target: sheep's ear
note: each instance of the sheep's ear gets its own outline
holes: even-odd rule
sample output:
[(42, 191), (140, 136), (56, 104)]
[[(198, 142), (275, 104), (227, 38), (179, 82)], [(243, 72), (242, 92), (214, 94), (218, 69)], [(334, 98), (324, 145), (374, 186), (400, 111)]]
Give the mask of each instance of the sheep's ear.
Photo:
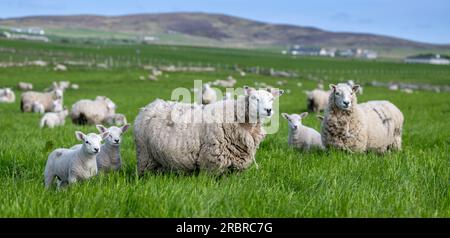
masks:
[(109, 130), (107, 128), (102, 125), (96, 125), (97, 130), (101, 133), (107, 132)]
[(125, 133), (128, 129), (130, 125), (131, 124), (127, 124), (121, 127), (122, 134), (123, 133)]
[(282, 115), (282, 117), (288, 120), (289, 120), (289, 114), (285, 113), (280, 114)]
[(280, 95), (284, 94), (284, 90), (274, 89), (268, 89), (269, 92), (272, 93), (273, 96), (275, 97), (282, 96)]
[(323, 121), (324, 117), (322, 115), (318, 115), (316, 116), (319, 121)]
[(245, 95), (250, 95), (253, 90), (254, 92), (254, 89), (248, 86), (244, 86), (243, 89), (244, 87), (244, 91)]
[(336, 87), (336, 85), (332, 84), (330, 84), (329, 87), (331, 90), (335, 91)]
[(357, 92), (360, 87), (361, 86), (357, 84), (352, 87), (353, 92)]
[(55, 88), (59, 86), (58, 85), (57, 82), (53, 81), (52, 84)]
[(304, 112), (299, 115), (301, 119), (303, 119), (307, 117), (308, 116), (308, 112)]
[(103, 140), (107, 138), (109, 136), (109, 132), (107, 131), (100, 134), (100, 135)]
[(79, 131), (76, 131), (75, 133), (76, 137), (79, 141), (83, 141), (84, 142), (85, 140), (85, 136), (86, 138), (85, 134)]

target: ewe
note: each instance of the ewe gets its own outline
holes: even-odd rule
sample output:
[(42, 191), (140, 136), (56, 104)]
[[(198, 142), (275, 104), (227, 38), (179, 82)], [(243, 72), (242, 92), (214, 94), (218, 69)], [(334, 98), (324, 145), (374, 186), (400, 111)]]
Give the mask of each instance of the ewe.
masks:
[(70, 149), (60, 148), (53, 151), (48, 157), (44, 173), (45, 185), (48, 189), (56, 176), (58, 180), (58, 188), (64, 185), (74, 183), (78, 181), (85, 180), (96, 175), (97, 171), (96, 155), (99, 153), (101, 140), (108, 136), (108, 131), (99, 135), (94, 133), (90, 133), (86, 135), (78, 131), (75, 133), (77, 140), (84, 142), (80, 146), (74, 149)]
[(317, 113), (325, 109), (327, 104), (328, 104), (328, 100), (330, 93), (330, 91), (325, 91), (321, 89), (315, 89), (312, 91), (306, 91), (307, 97), (307, 109), (310, 111)]
[(261, 121), (270, 117), (275, 113), (272, 109), (274, 98), (280, 96), (284, 91), (274, 89), (258, 90), (246, 88), (246, 94), (235, 99), (226, 100), (207, 105), (196, 105), (184, 103), (165, 101), (158, 99), (141, 109), (134, 123), (134, 132), (136, 147), (138, 172), (142, 175), (146, 170), (163, 170), (186, 171), (204, 170), (219, 174), (233, 170), (241, 171), (247, 169), (255, 159), (255, 154), (259, 144), (265, 136)]
[(107, 118), (115, 113), (116, 106), (109, 98), (102, 96), (97, 96), (95, 100), (89, 100), (87, 99), (81, 100), (72, 105), (71, 116), (73, 123), (78, 124), (99, 124), (103, 122)]
[(282, 113), (282, 116), (288, 121), (289, 125), (289, 129), (288, 142), (290, 146), (308, 151), (313, 148), (323, 149), (320, 133), (312, 128), (302, 125), (302, 121), (308, 114), (308, 112), (304, 112), (299, 115), (295, 114), (290, 115), (286, 113)]
[(330, 95), (329, 100), (322, 123), (322, 128), (321, 133), (324, 146), (329, 147), (333, 147), (354, 152), (363, 152), (369, 150), (373, 150), (377, 152), (382, 153), (390, 149), (401, 150), (402, 133), (402, 129), (404, 118), (400, 110), (394, 105), (387, 101), (371, 101), (361, 104), (357, 104), (356, 92), (358, 91), (359, 85), (355, 85), (351, 88), (348, 84), (341, 84), (335, 85), (331, 84), (330, 87), (332, 91)]
[(22, 91), (26, 91), (31, 90), (33, 89), (33, 85), (30, 83), (23, 82), (19, 82), (17, 86), (18, 89)]
[(43, 92), (45, 93), (30, 91), (26, 92), (21, 95), (21, 108), (22, 112), (32, 112), (33, 108), (33, 103), (37, 102), (43, 105), (46, 113), (47, 112), (52, 111), (53, 103), (54, 100), (58, 99), (62, 99), (63, 95), (63, 91), (59, 89), (49, 92)]

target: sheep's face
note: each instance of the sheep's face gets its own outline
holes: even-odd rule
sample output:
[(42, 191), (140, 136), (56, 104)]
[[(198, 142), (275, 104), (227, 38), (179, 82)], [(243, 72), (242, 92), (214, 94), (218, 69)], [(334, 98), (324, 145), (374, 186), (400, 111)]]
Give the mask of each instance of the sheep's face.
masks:
[(54, 92), (54, 99), (62, 99), (63, 97), (63, 91), (60, 89), (56, 89)]
[(94, 133), (90, 133), (86, 135), (81, 132), (77, 131), (76, 134), (77, 139), (83, 142), (83, 150), (88, 154), (96, 154), (100, 151), (101, 141), (107, 137), (109, 133), (107, 132), (103, 133), (99, 135)]
[(360, 85), (355, 85), (352, 87), (346, 84), (340, 84), (336, 85), (330, 84), (330, 89), (332, 90), (332, 94), (334, 98), (334, 102), (337, 107), (342, 110), (349, 110), (351, 109), (353, 105), (352, 104), (357, 100), (354, 100), (356, 96), (355, 93), (358, 89)]
[(268, 118), (273, 115), (273, 102), (275, 98), (283, 94), (284, 92), (283, 90), (273, 89), (265, 89), (255, 90), (246, 88), (246, 94), (249, 95), (249, 111), (251, 116), (255, 116), (254, 113), (256, 112), (259, 119)]
[(299, 115), (297, 114), (292, 114), (290, 115), (286, 113), (282, 113), (282, 115), (288, 122), (289, 128), (293, 130), (297, 130), (302, 124), (302, 119), (306, 117), (308, 114), (308, 112), (305, 112)]
[(120, 146), (122, 139), (122, 135), (126, 132), (129, 127), (129, 124), (119, 127), (114, 126), (107, 128), (101, 125), (97, 125), (97, 129), (102, 133), (108, 132), (108, 136), (105, 139), (105, 143), (106, 143), (113, 146)]
[(4, 94), (5, 96), (10, 95), (12, 94), (12, 90), (10, 88), (6, 88), (4, 91)]
[(56, 100), (52, 102), (52, 111), (55, 112), (59, 112), (63, 110), (63, 106), (61, 100)]
[(109, 110), (112, 111), (116, 109), (116, 106), (109, 98), (105, 98), (105, 101)]

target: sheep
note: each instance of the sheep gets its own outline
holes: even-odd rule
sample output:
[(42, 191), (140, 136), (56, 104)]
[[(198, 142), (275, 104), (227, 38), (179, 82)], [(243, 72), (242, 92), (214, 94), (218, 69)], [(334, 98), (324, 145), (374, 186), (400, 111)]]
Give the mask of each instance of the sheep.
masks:
[(79, 85), (77, 84), (71, 84), (70, 88), (71, 86), (71, 89), (76, 90), (80, 89), (79, 88)]
[(62, 99), (63, 93), (61, 90), (57, 89), (57, 90), (50, 92), (43, 92), (45, 93), (30, 91), (26, 92), (21, 95), (21, 111), (24, 112), (31, 112), (33, 108), (32, 107), (32, 106), (34, 102), (38, 102), (44, 106), (45, 112), (50, 112), (52, 109), (53, 105), (53, 101), (57, 99)]
[(211, 104), (217, 101), (217, 96), (215, 90), (211, 88), (209, 84), (205, 84), (203, 85), (202, 98), (202, 104)]
[(17, 86), (18, 89), (24, 91), (28, 91), (33, 89), (33, 85), (30, 83), (23, 82), (19, 82)]
[(43, 114), (45, 113), (45, 109), (43, 105), (40, 102), (36, 101), (34, 103), (33, 101), (32, 107), (32, 111), (35, 113)]
[(355, 85), (351, 88), (348, 84), (341, 84), (335, 85), (331, 84), (330, 87), (332, 91), (322, 122), (322, 128), (321, 132), (323, 145), (327, 147), (333, 147), (353, 152), (363, 152), (371, 150), (379, 153), (383, 153), (390, 149), (397, 150), (401, 150), (402, 136), (402, 130), (404, 119), (402, 112), (394, 105), (387, 101), (371, 101), (357, 105), (357, 99), (356, 95), (359, 85)]
[[(272, 108), (273, 99), (284, 92), (278, 89), (256, 90), (246, 87), (244, 96), (241, 96), (234, 100), (226, 100), (203, 106), (177, 102), (173, 102), (157, 99), (140, 110), (134, 124), (134, 134), (136, 149), (138, 174), (143, 175), (145, 171), (166, 170), (189, 172), (200, 170), (221, 174), (232, 170), (241, 171), (247, 169), (255, 160), (255, 154), (260, 142), (264, 139), (265, 133), (261, 121), (272, 116), (274, 112)], [(201, 121), (191, 120), (200, 117)]]
[(40, 121), (40, 128), (44, 128), (46, 126), (50, 128), (53, 128), (57, 126), (61, 126), (65, 124), (65, 119), (68, 115), (69, 113), (67, 109), (64, 109), (64, 110), (57, 112), (49, 112), (44, 114)]
[(404, 88), (406, 89), (402, 89), (401, 91), (408, 94), (412, 94), (413, 92), (413, 90), (409, 88)]
[(72, 105), (71, 116), (73, 123), (78, 124), (100, 124), (108, 117), (115, 114), (116, 105), (108, 98), (104, 96), (97, 96), (95, 100), (89, 100), (87, 99), (81, 100)]
[(44, 173), (44, 179), (45, 187), (49, 188), (52, 184), (56, 176), (58, 180), (57, 186), (59, 187), (91, 178), (97, 174), (97, 170), (96, 155), (99, 154), (101, 141), (109, 135), (108, 131), (99, 135), (94, 133), (90, 133), (86, 135), (80, 131), (76, 131), (75, 134), (77, 139), (83, 142), (82, 145), (75, 149), (70, 149), (60, 148), (55, 150), (49, 154)]
[(302, 125), (302, 121), (308, 114), (308, 112), (304, 112), (299, 115), (295, 114), (290, 115), (286, 113), (282, 113), (282, 116), (287, 120), (289, 125), (289, 129), (288, 142), (290, 146), (308, 151), (313, 148), (322, 149), (324, 148), (322, 144), (321, 137), (320, 133), (312, 128)]
[(97, 125), (97, 129), (102, 133), (109, 133), (109, 136), (105, 138), (105, 143), (101, 145), (100, 152), (96, 155), (97, 165), (98, 171), (116, 171), (120, 169), (122, 164), (120, 153), (120, 146), (122, 139), (122, 135), (126, 132), (130, 125), (126, 123), (124, 126), (120, 127), (113, 126), (109, 128), (105, 128), (105, 127), (101, 125)]
[(9, 88), (3, 88), (5, 89), (0, 89), (0, 103), (14, 103), (15, 101), (15, 93)]
[(127, 120), (125, 115), (123, 114), (116, 113), (116, 114), (109, 115), (109, 116), (105, 118), (104, 122), (109, 125), (111, 125), (122, 126), (127, 124)]
[(61, 64), (57, 64), (54, 68), (54, 71), (67, 71), (67, 67), (65, 65)]
[(308, 111), (311, 111), (316, 113), (321, 111), (325, 109), (326, 105), (328, 104), (328, 100), (330, 93), (330, 91), (325, 91), (320, 89), (316, 89), (312, 91), (306, 91), (307, 97), (307, 107)]

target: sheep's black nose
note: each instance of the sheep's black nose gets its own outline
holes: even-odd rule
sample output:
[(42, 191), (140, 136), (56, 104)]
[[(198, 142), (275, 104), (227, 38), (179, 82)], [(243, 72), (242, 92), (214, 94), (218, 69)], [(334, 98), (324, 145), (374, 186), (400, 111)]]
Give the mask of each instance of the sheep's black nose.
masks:
[(97, 152), (99, 151), (99, 148), (94, 148), (94, 151)]
[(344, 105), (348, 106), (350, 102), (348, 101), (343, 101)]
[(114, 139), (115, 143), (119, 143), (119, 139), (115, 139), (115, 141)]
[(273, 109), (266, 109), (267, 113), (270, 114), (272, 110)]

